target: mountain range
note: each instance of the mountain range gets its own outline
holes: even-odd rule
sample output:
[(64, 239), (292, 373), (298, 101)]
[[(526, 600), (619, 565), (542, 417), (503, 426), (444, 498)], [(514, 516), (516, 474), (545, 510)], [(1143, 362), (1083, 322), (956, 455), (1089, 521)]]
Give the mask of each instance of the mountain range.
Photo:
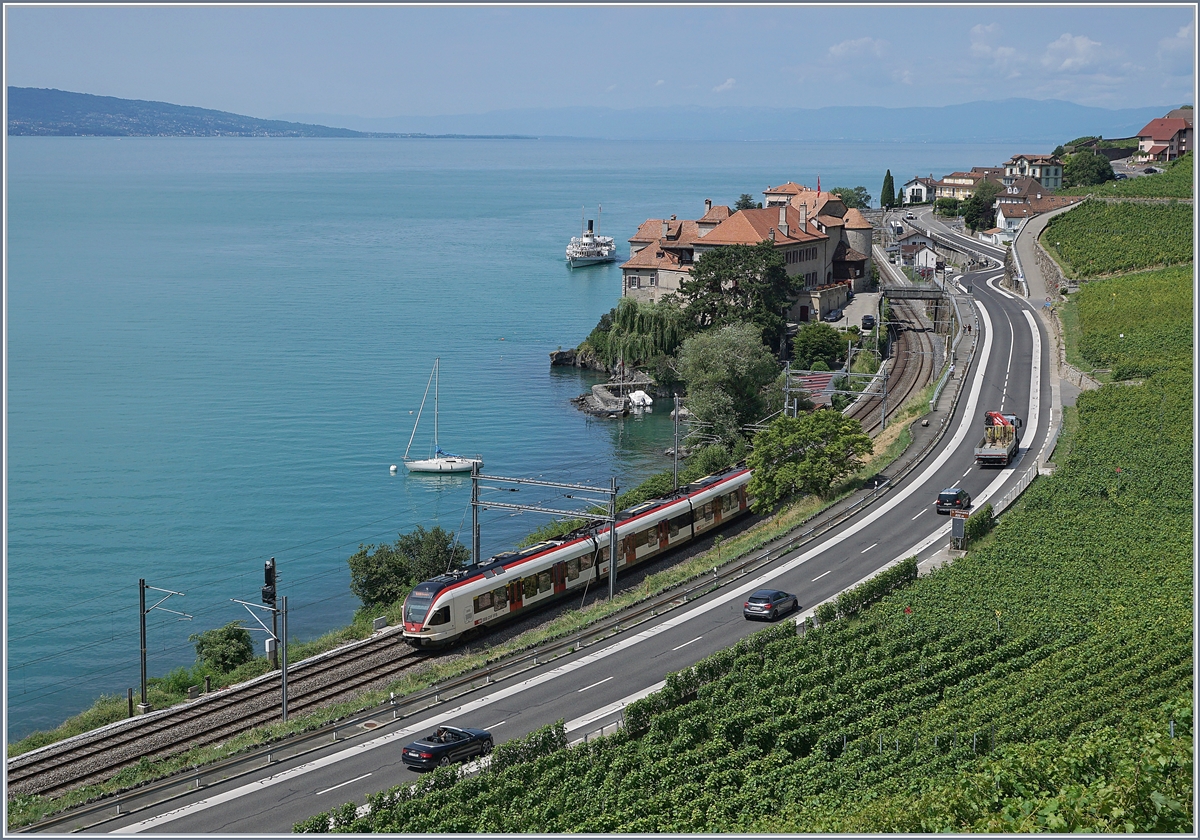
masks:
[(501, 110), (477, 114), (373, 118), (330, 114), (283, 114), (266, 119), (189, 106), (36, 88), (8, 87), (8, 135), (359, 137), (482, 137), (497, 138), (572, 137), (655, 140), (884, 142), (929, 143), (1006, 142), (1052, 147), (1080, 136), (1101, 136), (1111, 139), (1134, 136), (1147, 122), (1166, 113), (1172, 105), (1108, 110), (1055, 100), (1008, 99), (935, 107), (834, 106), (814, 109), (792, 108), (671, 106), (627, 109), (576, 107)]

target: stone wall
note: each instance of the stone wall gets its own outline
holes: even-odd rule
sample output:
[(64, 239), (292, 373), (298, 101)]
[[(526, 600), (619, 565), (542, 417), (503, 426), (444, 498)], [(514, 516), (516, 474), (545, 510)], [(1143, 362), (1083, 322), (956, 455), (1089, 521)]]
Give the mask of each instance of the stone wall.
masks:
[(1079, 281), (1071, 281), (1064, 277), (1058, 265), (1048, 254), (1038, 241), (1034, 241), (1035, 258), (1037, 265), (1044, 277), (1047, 291), (1056, 290), (1060, 292), (1077, 290)]

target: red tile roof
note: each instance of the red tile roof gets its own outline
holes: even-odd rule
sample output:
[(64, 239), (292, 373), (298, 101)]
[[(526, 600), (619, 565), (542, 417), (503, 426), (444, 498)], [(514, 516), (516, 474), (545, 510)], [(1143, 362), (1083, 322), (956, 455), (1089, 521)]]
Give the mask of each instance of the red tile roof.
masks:
[(763, 191), (766, 194), (786, 194), (791, 195), (810, 190), (806, 186), (800, 185), (790, 181), (778, 187), (769, 187)]
[(778, 228), (779, 207), (745, 210), (738, 211), (716, 227), (703, 238), (702, 243), (724, 245), (742, 244), (753, 245), (768, 239), (770, 229), (776, 228), (775, 239), (777, 245), (786, 244), (808, 243), (828, 239), (826, 235), (809, 231), (804, 233), (800, 229), (800, 212), (790, 205), (786, 209), (786, 219), (790, 233), (785, 237)]
[(1149, 122), (1138, 134), (1139, 138), (1149, 137), (1155, 141), (1170, 141), (1179, 132), (1185, 130), (1189, 127), (1188, 121), (1183, 119), (1175, 119), (1159, 118)]
[(622, 268), (688, 270), (681, 262), (677, 254), (669, 250), (664, 250), (652, 244), (640, 250), (621, 266)]
[(723, 205), (714, 205), (708, 210), (702, 218), (697, 221), (704, 222), (721, 222), (728, 218), (733, 212), (730, 207)]
[(871, 229), (872, 226), (857, 208), (852, 208), (848, 210), (844, 219), (846, 228), (852, 230), (867, 229)]
[(868, 256), (859, 252), (848, 246), (846, 242), (842, 241), (837, 246), (832, 257), (832, 261), (844, 261), (848, 262), (861, 261), (866, 261)]

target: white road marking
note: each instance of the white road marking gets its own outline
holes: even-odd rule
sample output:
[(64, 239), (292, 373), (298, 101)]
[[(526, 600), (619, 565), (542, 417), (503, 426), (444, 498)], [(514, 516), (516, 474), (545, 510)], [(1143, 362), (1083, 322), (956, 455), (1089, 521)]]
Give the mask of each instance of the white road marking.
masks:
[(969, 467), (968, 469), (963, 475), (964, 479), (971, 471), (971, 470)]
[(581, 693), (604, 683), (613, 679), (613, 676), (610, 676), (597, 682), (577, 690), (577, 693)]
[(878, 543), (875, 543), (860, 552), (860, 554), (865, 554), (865, 553), (878, 545)]
[(811, 580), (814, 582), (820, 579), (829, 574), (834, 570), (831, 569), (825, 572), (824, 572), (815, 578)]
[[(914, 481), (855, 523), (801, 554), (708, 602), (696, 606), (609, 646), (489, 694), (443, 710), (403, 728), (354, 745), (346, 749), (129, 825), (115, 829), (110, 833), (138, 833), (291, 780), (303, 775), (407, 738), (416, 733), (514, 696), (534, 687), (587, 667), (679, 626), (723, 605), (736, 600), (817, 557), (868, 527), (922, 489), (952, 456), (972, 430), (983, 385), (983, 376), (993, 343), (992, 321), (984, 305), (977, 301), (984, 332), (977, 375), (967, 396), (963, 419), (954, 435)], [(950, 528), (948, 523), (892, 563), (924, 550), (946, 536)], [(660, 682), (605, 708), (612, 711), (663, 688), (666, 682)], [(1036, 435), (1039, 391), (1034, 387), (1031, 391), (1030, 439)], [(983, 502), (1013, 473), (1007, 468), (976, 501)], [(1034, 331), (1034, 359), (1040, 362), (1040, 334), (1027, 310), (1026, 315)], [(1040, 387), (1040, 366), (1034, 363), (1031, 383)], [(798, 621), (815, 614), (815, 607), (796, 617)], [(877, 575), (877, 568), (858, 583)], [(596, 720), (611, 711), (598, 710)], [(582, 727), (584, 717), (572, 722)]]
[(677, 651), (695, 642), (700, 640), (704, 636), (699, 636), (672, 649), (672, 651)]
[(914, 520), (920, 516), (927, 512), (928, 508), (924, 509), (922, 509), (919, 513), (912, 517), (911, 520)]
[(485, 727), (485, 729), (489, 730), (497, 728), (503, 725), (508, 721), (506, 719), (499, 722), (492, 724), (489, 726)]
[(354, 779), (349, 780), (317, 792), (315, 795), (321, 795), (369, 777), (374, 773), (369, 772)]

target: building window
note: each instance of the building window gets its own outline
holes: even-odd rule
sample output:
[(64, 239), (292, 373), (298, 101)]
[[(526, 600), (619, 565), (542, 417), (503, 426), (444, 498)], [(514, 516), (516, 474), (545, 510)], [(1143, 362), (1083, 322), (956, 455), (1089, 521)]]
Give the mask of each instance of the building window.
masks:
[(653, 287), (658, 285), (657, 284), (657, 276), (652, 276), (650, 279), (649, 285)]

